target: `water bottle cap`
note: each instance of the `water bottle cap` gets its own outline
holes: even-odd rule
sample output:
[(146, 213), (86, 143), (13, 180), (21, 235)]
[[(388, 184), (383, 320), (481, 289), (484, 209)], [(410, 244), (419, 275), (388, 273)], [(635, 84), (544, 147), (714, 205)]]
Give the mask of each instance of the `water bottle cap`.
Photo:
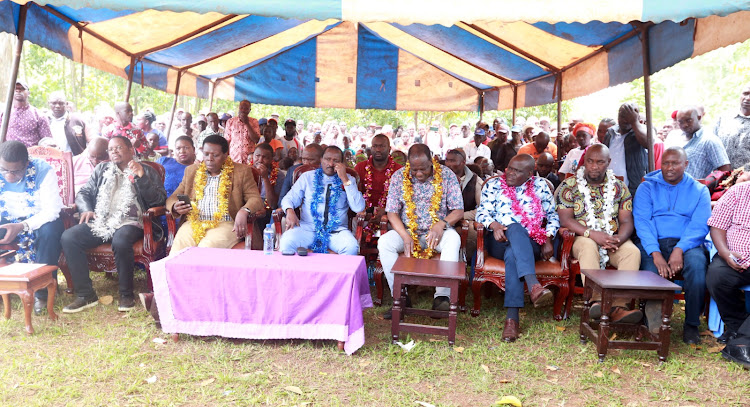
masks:
[(272, 223), (268, 223), (266, 227), (269, 228), (273, 227), (272, 226)]

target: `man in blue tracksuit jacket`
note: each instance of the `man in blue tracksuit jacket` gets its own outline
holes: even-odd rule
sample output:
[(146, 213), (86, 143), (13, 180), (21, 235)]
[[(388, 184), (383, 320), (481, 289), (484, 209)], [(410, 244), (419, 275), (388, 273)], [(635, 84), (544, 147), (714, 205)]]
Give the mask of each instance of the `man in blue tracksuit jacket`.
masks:
[[(710, 196), (708, 188), (684, 172), (688, 164), (686, 152), (680, 147), (670, 147), (662, 154), (662, 169), (647, 174), (644, 181), (639, 187), (635, 195), (633, 213), (636, 231), (640, 239), (641, 261), (641, 269), (657, 273), (666, 278), (671, 278), (680, 273), (684, 279), (685, 303), (685, 323), (683, 333), (683, 342), (695, 344), (700, 342), (698, 327), (700, 323), (699, 317), (704, 306), (706, 285), (705, 278), (708, 262), (707, 253), (702, 243), (709, 231), (707, 221), (711, 214)], [(649, 328), (654, 333), (658, 332), (661, 319), (661, 302), (652, 300), (646, 303), (646, 316)]]

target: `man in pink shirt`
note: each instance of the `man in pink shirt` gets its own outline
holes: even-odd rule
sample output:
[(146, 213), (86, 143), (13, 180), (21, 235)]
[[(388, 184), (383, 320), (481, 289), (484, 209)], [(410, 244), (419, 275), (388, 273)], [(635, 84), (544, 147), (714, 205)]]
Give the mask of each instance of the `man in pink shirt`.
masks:
[(255, 146), (260, 141), (260, 132), (258, 120), (249, 116), (251, 105), (249, 101), (244, 100), (239, 103), (238, 116), (228, 120), (225, 127), (224, 135), (229, 143), (229, 154), (232, 160), (237, 163), (249, 164), (249, 156), (253, 153)]
[[(29, 87), (23, 82), (17, 81), (15, 85), (15, 90), (13, 98), (13, 106), (11, 111), (5, 140), (14, 140), (22, 142), (27, 148), (38, 144), (41, 139), (47, 137), (52, 137), (48, 119), (43, 115), (34, 107), (30, 105), (28, 101), (29, 95)], [(0, 113), (0, 121), (4, 114)]]
[(95, 167), (100, 163), (108, 160), (108, 140), (102, 137), (96, 137), (89, 142), (86, 150), (73, 158), (73, 169), (75, 194), (85, 185), (93, 172)]

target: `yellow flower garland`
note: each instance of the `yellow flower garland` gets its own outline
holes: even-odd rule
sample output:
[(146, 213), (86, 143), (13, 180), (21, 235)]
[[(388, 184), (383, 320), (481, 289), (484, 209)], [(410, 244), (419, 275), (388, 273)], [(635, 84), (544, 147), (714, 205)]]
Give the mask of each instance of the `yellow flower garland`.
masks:
[(193, 230), (193, 237), (196, 245), (205, 237), (207, 230), (215, 228), (219, 223), (228, 213), (229, 196), (232, 185), (232, 177), (234, 164), (231, 158), (227, 157), (221, 169), (218, 192), (218, 208), (211, 220), (200, 220), (200, 211), (198, 204), (203, 198), (207, 180), (207, 172), (205, 163), (201, 163), (195, 175), (194, 184), (194, 193), (195, 199), (191, 201), (192, 209), (189, 213), (187, 218)]
[[(403, 186), (405, 207), (406, 207), (407, 229), (414, 242), (412, 254), (413, 258), (430, 259), (434, 254), (434, 249), (429, 248), (422, 250), (417, 233), (417, 224), (416, 205), (413, 199), (414, 192), (410, 172), (410, 164), (407, 162), (404, 168)], [(431, 205), (429, 211), (430, 216), (432, 220), (431, 226), (439, 221), (438, 214), (442, 198), (442, 168), (439, 162), (433, 158), (433, 179), (432, 183), (434, 191), (431, 200)]]

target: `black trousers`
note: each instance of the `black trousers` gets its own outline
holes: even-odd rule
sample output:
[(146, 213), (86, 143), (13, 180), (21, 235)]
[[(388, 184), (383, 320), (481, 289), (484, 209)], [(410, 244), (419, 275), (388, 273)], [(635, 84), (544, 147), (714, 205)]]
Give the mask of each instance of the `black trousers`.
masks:
[(726, 326), (728, 331), (738, 332), (741, 326), (750, 315), (747, 313), (745, 303), (745, 294), (739, 288), (750, 284), (750, 269), (740, 273), (730, 267), (722, 257), (716, 255), (708, 268), (706, 279), (706, 284), (710, 294), (716, 303), (722, 319)]
[[(95, 294), (90, 276), (85, 250), (89, 249), (108, 242), (94, 235), (88, 224), (79, 224), (65, 231), (62, 236), (61, 242), (75, 287), (76, 295), (80, 297), (93, 297)], [(119, 293), (121, 297), (133, 297), (134, 252), (132, 245), (143, 238), (143, 229), (129, 225), (120, 227), (114, 234), (111, 243), (119, 278)]]

